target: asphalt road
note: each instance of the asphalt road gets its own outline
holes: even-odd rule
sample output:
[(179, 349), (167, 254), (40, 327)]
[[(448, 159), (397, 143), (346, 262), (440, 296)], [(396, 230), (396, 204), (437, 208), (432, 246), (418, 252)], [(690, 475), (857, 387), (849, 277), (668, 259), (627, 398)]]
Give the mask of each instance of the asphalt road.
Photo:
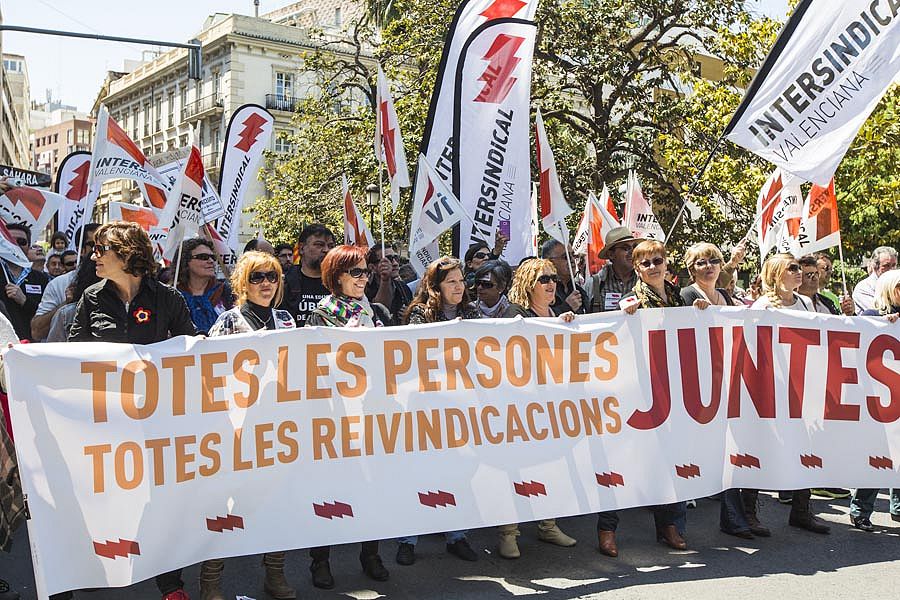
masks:
[[(337, 584), (333, 591), (317, 590), (311, 586), (306, 550), (289, 552), (287, 575), (302, 599), (349, 598), (364, 600), (395, 598), (499, 599), (541, 595), (542, 600), (603, 598), (614, 599), (661, 597), (673, 599), (788, 597), (824, 599), (853, 596), (873, 598), (895, 596), (900, 575), (900, 523), (892, 522), (887, 514), (887, 496), (881, 495), (873, 517), (876, 533), (863, 533), (849, 527), (848, 500), (813, 499), (814, 509), (832, 527), (832, 535), (820, 536), (786, 526), (789, 507), (778, 504), (771, 496), (761, 496), (761, 518), (773, 531), (773, 538), (744, 540), (721, 533), (718, 528), (719, 502), (704, 499), (688, 515), (688, 551), (676, 552), (655, 543), (651, 513), (640, 508), (623, 512), (618, 535), (620, 555), (616, 560), (601, 556), (596, 549), (595, 519), (589, 515), (559, 520), (562, 529), (580, 541), (574, 548), (559, 548), (537, 541), (535, 524), (522, 524), (519, 542), (523, 557), (511, 562), (496, 555), (496, 530), (484, 529), (470, 532), (470, 542), (480, 555), (477, 563), (466, 563), (446, 553), (442, 535), (422, 536), (417, 549), (418, 563), (407, 568), (395, 564), (396, 541), (383, 542), (381, 554), (392, 575), (389, 582), (378, 583), (365, 578), (359, 566), (356, 544), (333, 548), (331, 565)], [(263, 570), (258, 556), (228, 559), (223, 582), (230, 599), (242, 595), (258, 600), (268, 598), (262, 589)], [(0, 573), (25, 600), (36, 599), (25, 529), (19, 531), (11, 555), (0, 555)], [(159, 599), (152, 581), (120, 589), (76, 593), (77, 600)], [(185, 569), (186, 590), (197, 600), (198, 565)]]

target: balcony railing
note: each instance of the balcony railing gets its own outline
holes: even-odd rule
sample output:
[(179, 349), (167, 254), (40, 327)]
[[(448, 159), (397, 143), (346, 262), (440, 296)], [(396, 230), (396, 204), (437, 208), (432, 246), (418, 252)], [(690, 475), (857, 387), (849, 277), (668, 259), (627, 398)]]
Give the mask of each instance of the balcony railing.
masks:
[(265, 107), (269, 110), (276, 110), (288, 112), (295, 112), (297, 105), (301, 99), (297, 97), (280, 95), (278, 94), (267, 94), (265, 97)]
[(182, 121), (187, 121), (203, 117), (207, 114), (217, 111), (224, 111), (224, 105), (223, 100), (219, 94), (212, 94), (193, 102), (182, 108)]
[(219, 166), (220, 156), (219, 152), (211, 152), (202, 156), (203, 165), (206, 170), (210, 170), (217, 169)]

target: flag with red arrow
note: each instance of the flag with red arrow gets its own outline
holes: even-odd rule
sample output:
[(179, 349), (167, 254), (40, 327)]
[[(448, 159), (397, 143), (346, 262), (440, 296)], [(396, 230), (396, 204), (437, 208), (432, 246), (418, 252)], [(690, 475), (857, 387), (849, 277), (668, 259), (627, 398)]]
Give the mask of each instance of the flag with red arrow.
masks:
[(379, 65), (377, 79), (377, 102), (375, 148), (377, 159), (387, 167), (390, 185), (390, 194), (393, 210), (397, 210), (400, 197), (400, 189), (410, 187), (410, 183), (406, 157), (398, 119), (395, 108), (390, 88), (390, 83)]

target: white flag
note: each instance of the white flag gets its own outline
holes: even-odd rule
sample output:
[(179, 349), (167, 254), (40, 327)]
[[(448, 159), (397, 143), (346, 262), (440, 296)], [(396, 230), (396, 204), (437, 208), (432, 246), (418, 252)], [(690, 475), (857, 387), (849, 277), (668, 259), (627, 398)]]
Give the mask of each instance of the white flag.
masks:
[(77, 151), (66, 156), (58, 167), (55, 186), (55, 191), (66, 199), (58, 211), (58, 229), (66, 235), (68, 249), (75, 249), (75, 233), (81, 225), (89, 189), (88, 184), (90, 173), (91, 152)]
[(779, 251), (795, 253), (796, 249), (792, 244), (791, 238), (796, 239), (802, 208), (801, 180), (777, 168), (770, 176), (761, 190), (758, 198), (755, 225), (762, 261), (774, 247), (778, 247)]
[(833, 175), (847, 150), (863, 124), (900, 71), (900, 7), (895, 0), (800, 0), (725, 131), (728, 139), (748, 149), (792, 174), (825, 186)]
[(625, 214), (623, 225), (629, 228), (637, 239), (652, 239), (665, 242), (665, 234), (654, 213), (650, 204), (645, 197), (636, 174), (632, 171), (629, 172), (626, 188)]
[(397, 210), (400, 198), (400, 188), (410, 188), (410, 183), (406, 156), (398, 119), (390, 89), (390, 84), (379, 65), (377, 79), (377, 96), (378, 108), (376, 116), (376, 154), (378, 159), (386, 165), (388, 172), (390, 184), (390, 194), (393, 210)]
[(194, 143), (193, 132), (190, 136), (190, 150), (170, 201), (167, 205), (163, 215), (160, 219), (159, 227), (170, 230), (164, 246), (163, 257), (170, 262), (174, 260), (181, 242), (185, 239), (197, 236), (201, 225), (204, 221), (201, 209), (202, 202), (205, 173), (199, 148)]
[(22, 223), (31, 229), (35, 236), (46, 228), (49, 222), (66, 200), (62, 195), (42, 189), (24, 186), (11, 188), (0, 197), (0, 217), (7, 223)]
[(539, 181), (541, 216), (543, 226), (546, 232), (563, 244), (567, 243), (565, 218), (573, 212), (564, 197), (556, 169), (554, 156), (548, 142), (541, 112), (538, 107), (535, 123), (537, 163), (539, 171)]
[(342, 174), (342, 185), (344, 228), (344, 243), (348, 245), (354, 245), (372, 247), (374, 244), (374, 239), (363, 218), (350, 193), (348, 182), (345, 174)]
[(419, 154), (419, 184), (423, 185), (426, 191), (423, 205), (414, 212), (411, 231), (410, 244), (410, 252), (413, 253), (437, 240), (439, 235), (459, 223), (465, 217), (463, 208), (456, 197), (452, 193), (440, 177), (428, 163), (424, 156)]

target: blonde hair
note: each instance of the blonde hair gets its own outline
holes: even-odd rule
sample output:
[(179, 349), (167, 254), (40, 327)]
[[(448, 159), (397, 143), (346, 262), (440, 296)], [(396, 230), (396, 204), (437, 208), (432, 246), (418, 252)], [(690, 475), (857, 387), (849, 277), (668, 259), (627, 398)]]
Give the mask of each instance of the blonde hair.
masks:
[(271, 303), (271, 307), (276, 307), (282, 302), (284, 286), (282, 278), (282, 270), (280, 262), (274, 255), (265, 252), (255, 251), (249, 251), (242, 254), (238, 260), (230, 280), (232, 289), (236, 296), (236, 305), (244, 305), (247, 301), (247, 294), (249, 287), (249, 275), (255, 271), (275, 271), (278, 276), (276, 293)]
[(636, 268), (640, 261), (659, 253), (663, 258), (667, 258), (665, 246), (662, 242), (655, 240), (645, 240), (636, 245), (632, 254), (632, 265)]
[[(463, 273), (463, 266), (461, 261), (455, 257), (444, 256), (428, 265), (417, 290), (414, 298), (407, 308), (404, 317), (404, 323), (408, 323), (411, 312), (414, 307), (421, 305), (424, 310), (426, 318), (429, 322), (433, 322), (443, 309), (443, 302), (441, 294), (440, 285), (455, 269)], [(468, 302), (467, 294), (464, 293), (463, 298), (457, 309), (461, 310)]]
[(774, 308), (781, 308), (782, 304), (780, 296), (780, 292), (794, 293), (794, 291), (783, 287), (781, 283), (782, 277), (792, 263), (796, 263), (797, 259), (791, 253), (778, 253), (768, 258), (763, 265), (761, 272), (761, 284), (766, 296)]
[(527, 261), (519, 266), (516, 270), (508, 297), (511, 302), (519, 305), (526, 309), (531, 309), (531, 304), (530, 294), (537, 284), (539, 277), (547, 270), (554, 274), (558, 273), (552, 261), (545, 259), (536, 258)]
[(896, 303), (893, 296), (895, 292), (900, 286), (900, 270), (895, 269), (884, 273), (876, 280), (875, 291), (874, 308), (884, 313), (889, 312)]
[(724, 258), (718, 247), (713, 244), (705, 242), (700, 242), (691, 246), (685, 253), (684, 262), (693, 280), (695, 274), (694, 263), (701, 259), (717, 258), (724, 262)]

